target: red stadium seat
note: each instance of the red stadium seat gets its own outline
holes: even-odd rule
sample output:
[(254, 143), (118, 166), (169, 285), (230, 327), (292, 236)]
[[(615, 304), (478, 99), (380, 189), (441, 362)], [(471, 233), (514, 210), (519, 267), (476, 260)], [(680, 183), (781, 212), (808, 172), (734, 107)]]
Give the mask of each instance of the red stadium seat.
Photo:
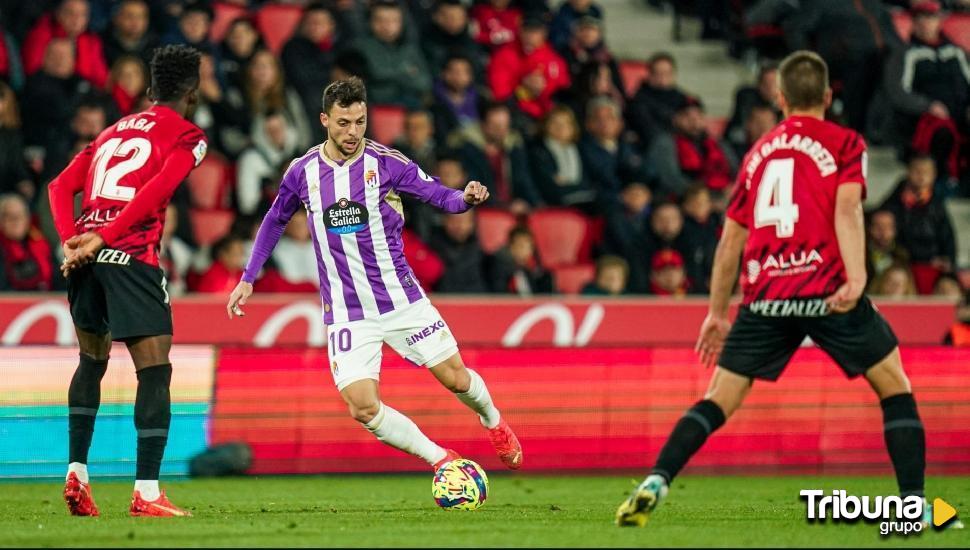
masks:
[(898, 35), (904, 42), (908, 42), (910, 38), (912, 27), (912, 20), (911, 16), (907, 10), (892, 10), (892, 21)]
[(565, 294), (579, 294), (586, 285), (594, 280), (595, 276), (595, 266), (590, 263), (583, 263), (574, 265), (555, 268), (553, 272), (556, 287), (559, 292)]
[(256, 11), (255, 20), (256, 26), (262, 36), (267, 47), (274, 53), (279, 54), (286, 42), (294, 33), (302, 17), (302, 10), (299, 6), (291, 5), (268, 4)]
[(375, 140), (381, 143), (391, 145), (404, 131), (404, 125), (406, 112), (403, 107), (388, 105), (373, 105), (370, 110), (369, 127), (372, 135)]
[(190, 214), (190, 219), (192, 224), (194, 237), (199, 246), (207, 246), (212, 244), (227, 234), (231, 227), (235, 217), (235, 213), (231, 211), (191, 209)]
[(709, 136), (717, 140), (722, 138), (726, 129), (729, 120), (725, 117), (707, 117), (707, 131)]
[(193, 207), (205, 210), (216, 210), (228, 207), (229, 195), (230, 172), (232, 167), (226, 159), (217, 153), (211, 151), (199, 166), (190, 173), (187, 180)]
[(493, 254), (507, 243), (509, 233), (516, 224), (516, 218), (510, 213), (504, 210), (493, 208), (478, 208), (477, 213), (477, 227), (479, 244), (486, 254)]
[(245, 7), (225, 2), (216, 2), (212, 5), (214, 17), (209, 32), (209, 39), (213, 42), (217, 43), (222, 41), (232, 21), (240, 17), (246, 16), (248, 12)]
[(619, 63), (619, 70), (624, 89), (624, 93), (629, 97), (633, 97), (639, 88), (642, 82), (649, 75), (649, 68), (644, 61), (625, 60)]
[(589, 250), (583, 246), (588, 243), (587, 236), (589, 229), (589, 223), (585, 216), (574, 210), (554, 208), (536, 210), (529, 216), (528, 223), (530, 230), (534, 233), (538, 254), (543, 266), (548, 269), (575, 264), (589, 259)]
[(943, 33), (954, 43), (958, 45), (966, 51), (970, 52), (970, 14), (964, 13), (952, 13), (943, 20), (942, 27)]

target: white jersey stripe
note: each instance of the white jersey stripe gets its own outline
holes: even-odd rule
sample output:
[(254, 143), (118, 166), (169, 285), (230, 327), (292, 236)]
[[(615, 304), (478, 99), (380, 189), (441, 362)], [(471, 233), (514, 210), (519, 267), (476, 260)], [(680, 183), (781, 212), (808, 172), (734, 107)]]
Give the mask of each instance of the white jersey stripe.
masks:
[(378, 159), (371, 155), (365, 153), (364, 160), (364, 175), (373, 174), (376, 181), (365, 181), (366, 203), (369, 215), (369, 227), (375, 255), (382, 279), (395, 309), (402, 308), (410, 303), (395, 269), (392, 256), (386, 238), (386, 233), (380, 208), (382, 175), (380, 171)]
[[(373, 318), (379, 316), (380, 312), (377, 306), (375, 297), (369, 281), (362, 257), (359, 250), (356, 233), (340, 234), (345, 259), (355, 287), (365, 318)], [(335, 198), (351, 200), (352, 196), (351, 192), (350, 171), (351, 163), (347, 163), (333, 169)], [(363, 185), (364, 181), (357, 184)]]
[(314, 220), (313, 226), (317, 237), (318, 249), (328, 274), (335, 275), (329, 277), (330, 285), (330, 298), (334, 322), (345, 322), (349, 320), (348, 310), (345, 302), (343, 285), (339, 275), (335, 259), (332, 255), (327, 239), (327, 233), (324, 221), (324, 209), (320, 192), (320, 187), (323, 183), (320, 178), (319, 160), (313, 159), (307, 163), (304, 169), (307, 183), (311, 214)]

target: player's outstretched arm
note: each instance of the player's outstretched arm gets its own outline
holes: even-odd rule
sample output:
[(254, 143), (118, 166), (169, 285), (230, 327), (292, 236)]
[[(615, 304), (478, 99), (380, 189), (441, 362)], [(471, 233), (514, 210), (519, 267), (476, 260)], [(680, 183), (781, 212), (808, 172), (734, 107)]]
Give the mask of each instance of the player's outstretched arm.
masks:
[(838, 186), (834, 220), (840, 255), (845, 267), (846, 281), (830, 296), (825, 300), (832, 312), (843, 313), (853, 309), (863, 293), (867, 279), (865, 264), (865, 241), (864, 218), (862, 203), (863, 187), (862, 183), (845, 183)]
[(391, 171), (391, 185), (395, 190), (409, 194), (448, 213), (461, 213), (482, 202), (488, 198), (487, 189), (478, 182), (470, 182), (464, 190), (452, 189), (442, 184), (439, 178), (427, 175), (413, 160), (405, 164), (391, 158), (387, 164)]
[(712, 272), (708, 315), (703, 322), (695, 349), (700, 355), (701, 362), (706, 368), (716, 364), (731, 324), (728, 315), (731, 294), (738, 276), (738, 267), (748, 233), (747, 229), (729, 217), (725, 223), (721, 238), (716, 249)]

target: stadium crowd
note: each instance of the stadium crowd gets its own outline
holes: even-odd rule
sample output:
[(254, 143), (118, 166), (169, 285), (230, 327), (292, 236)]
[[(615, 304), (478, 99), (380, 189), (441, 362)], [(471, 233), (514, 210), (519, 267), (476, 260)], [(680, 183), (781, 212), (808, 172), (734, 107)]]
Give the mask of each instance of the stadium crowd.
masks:
[[(942, 201), (950, 196), (970, 197), (970, 67), (965, 50), (970, 34), (956, 38), (941, 32), (944, 10), (967, 9), (969, 2), (789, 1), (685, 1), (703, 14), (705, 36), (726, 39), (734, 52), (749, 52), (760, 66), (757, 81), (736, 91), (733, 114), (724, 121), (709, 118), (700, 99), (678, 84), (678, 61), (666, 52), (643, 52), (647, 62), (619, 61), (610, 50), (603, 7), (590, 0), (332, 0), (325, 2), (130, 0), (10, 0), (0, 2), (0, 290), (33, 291), (65, 288), (57, 269), (59, 241), (50, 216), (46, 186), (77, 151), (117, 118), (146, 108), (147, 62), (157, 45), (186, 42), (203, 52), (199, 107), (193, 119), (209, 136), (210, 155), (177, 192), (167, 215), (161, 250), (171, 292), (229, 292), (239, 279), (256, 228), (289, 161), (325, 138), (318, 122), (321, 91), (332, 80), (358, 74), (368, 85), (371, 136), (387, 140), (451, 188), (476, 179), (488, 186), (493, 197), (485, 209), (449, 217), (405, 196), (407, 256), (422, 284), (436, 292), (535, 294), (551, 293), (684, 295), (705, 293), (723, 215), (740, 160), (752, 143), (777, 123), (775, 61), (793, 49), (813, 46), (830, 63), (836, 99), (830, 116), (864, 133), (871, 143), (894, 144), (909, 170), (883, 205), (868, 215), (870, 292), (881, 295), (964, 294), (957, 273), (955, 236)], [(256, 286), (257, 291), (316, 291), (319, 284), (306, 216), (295, 217)], [(901, 36), (889, 9), (911, 21), (911, 37)]]

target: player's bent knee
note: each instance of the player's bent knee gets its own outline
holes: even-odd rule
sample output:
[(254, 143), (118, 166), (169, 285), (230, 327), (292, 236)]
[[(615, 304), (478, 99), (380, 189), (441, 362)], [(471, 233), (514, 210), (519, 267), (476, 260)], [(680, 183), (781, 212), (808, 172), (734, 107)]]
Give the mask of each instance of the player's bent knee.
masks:
[(374, 402), (361, 405), (350, 403), (349, 408), (351, 415), (357, 422), (364, 424), (371, 422), (377, 415), (380, 409), (380, 401), (374, 401)]

